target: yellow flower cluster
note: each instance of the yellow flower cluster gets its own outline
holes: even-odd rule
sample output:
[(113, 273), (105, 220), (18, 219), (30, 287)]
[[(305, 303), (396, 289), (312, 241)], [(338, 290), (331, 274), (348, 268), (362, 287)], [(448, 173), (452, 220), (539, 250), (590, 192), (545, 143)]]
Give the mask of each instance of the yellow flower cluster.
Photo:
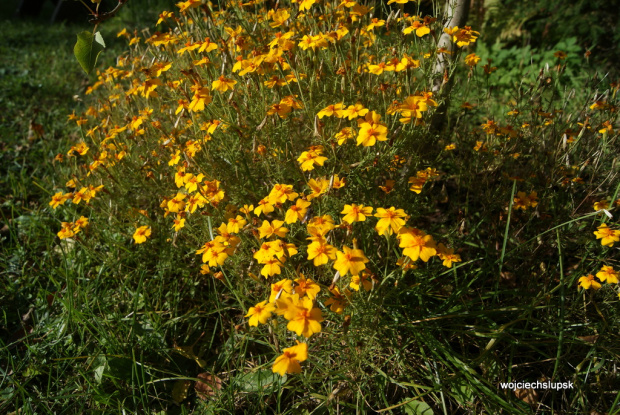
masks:
[(83, 216), (82, 215), (79, 219), (74, 222), (61, 222), (61, 230), (56, 234), (60, 239), (64, 239), (73, 237), (83, 229), (89, 224), (89, 219)]
[(531, 207), (536, 207), (538, 204), (537, 197), (537, 193), (533, 190), (528, 196), (525, 192), (519, 191), (513, 201), (513, 209), (517, 210), (520, 209), (524, 211)]
[[(606, 282), (609, 284), (618, 284), (619, 282), (620, 273), (610, 266), (602, 266), (601, 270), (596, 273), (596, 278), (602, 282)], [(588, 274), (588, 275), (580, 277), (579, 284), (583, 289), (587, 290), (591, 288), (598, 291), (602, 286), (595, 278), (592, 274)]]
[[(164, 29), (145, 39), (122, 30), (118, 35), (127, 39), (132, 53), (119, 57), (116, 67), (103, 70), (87, 92), (100, 99), (83, 114), (70, 116), (87, 137), (66, 153), (91, 162), (84, 171), (89, 184), (74, 193), (56, 193), (49, 204), (55, 209), (69, 200), (89, 202), (106, 182), (106, 193), (136, 194), (134, 211), (155, 210), (146, 226), (131, 219), (134, 244), (152, 243), (153, 233), (200, 256), (200, 273), (228, 282), (227, 269), (235, 270), (230, 275), (250, 275), (259, 285), (278, 275), (279, 282), (272, 283), (269, 298), (254, 305), (247, 313), (250, 327), (268, 323), (273, 314), (283, 318), (290, 333), (307, 338), (321, 331), (324, 319), (344, 312), (366, 292), (373, 290), (385, 269), (373, 244), (389, 244), (389, 270), (401, 274), (436, 256), (448, 268), (462, 258), (421, 230), (407, 225), (410, 216), (396, 205), (407, 203), (398, 195), (399, 184), (392, 178), (379, 176), (372, 168), (382, 160), (389, 174), (408, 169), (410, 159), (395, 155), (438, 104), (429, 88), (414, 71), (430, 69), (429, 56), (438, 53), (429, 33), (440, 28), (433, 17), (407, 16), (398, 19), (397, 36), (414, 35), (426, 51), (412, 43), (398, 50), (373, 49), (380, 34), (389, 35), (388, 23), (370, 15), (371, 8), (352, 0), (333, 3), (298, 0), (294, 9), (281, 5), (276, 11), (257, 8), (251, 12), (235, 4), (215, 11), (209, 2), (190, 0), (177, 3), (178, 11), (160, 13), (158, 22)], [(298, 373), (308, 356), (308, 344), (297, 343), (276, 359), (272, 370), (277, 373)], [(420, 193), (425, 183), (439, 176), (438, 170), (428, 167), (408, 179), (413, 192)], [(344, 94), (350, 88), (364, 88), (367, 81), (384, 96), (367, 109), (368, 96)], [(458, 47), (475, 42), (477, 33), (468, 27), (449, 29)], [(63, 236), (80, 230), (73, 224), (63, 224)], [(373, 176), (377, 186), (368, 186), (360, 171)], [(332, 14), (328, 20), (313, 12), (319, 7)], [(342, 102), (330, 104), (341, 89)], [(384, 199), (370, 197), (370, 188)]]

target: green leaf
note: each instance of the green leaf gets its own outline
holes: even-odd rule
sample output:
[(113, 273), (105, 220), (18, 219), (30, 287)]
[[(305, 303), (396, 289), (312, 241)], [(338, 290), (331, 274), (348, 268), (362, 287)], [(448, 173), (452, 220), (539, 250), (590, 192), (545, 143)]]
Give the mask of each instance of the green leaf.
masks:
[(99, 55), (105, 47), (105, 43), (99, 31), (94, 34), (87, 31), (83, 31), (77, 35), (77, 41), (74, 47), (74, 54), (83, 70), (88, 74), (94, 69)]
[(405, 414), (410, 415), (433, 415), (434, 413), (430, 406), (424, 402), (413, 400), (409, 400), (403, 407)]
[(267, 394), (272, 393), (277, 384), (277, 375), (270, 370), (259, 370), (241, 375), (236, 380), (241, 389), (245, 392), (254, 393), (261, 392)]

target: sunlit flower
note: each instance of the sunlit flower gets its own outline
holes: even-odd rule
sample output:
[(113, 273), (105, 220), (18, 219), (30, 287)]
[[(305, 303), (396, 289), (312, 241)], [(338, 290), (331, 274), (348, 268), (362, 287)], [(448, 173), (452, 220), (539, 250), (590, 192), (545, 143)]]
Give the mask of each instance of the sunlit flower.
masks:
[(614, 247), (613, 246), (614, 243), (620, 241), (620, 230), (613, 230), (609, 228), (607, 224), (603, 223), (603, 224), (597, 227), (597, 231), (594, 232), (594, 235), (596, 235), (597, 239), (601, 239), (601, 244), (604, 246)]
[(272, 317), (272, 313), (275, 309), (275, 305), (272, 303), (267, 303), (267, 301), (263, 301), (253, 306), (255, 307), (250, 307), (248, 312), (244, 317), (250, 317), (248, 323), (251, 326), (258, 326), (258, 323), (265, 324)]
[(294, 280), (296, 284), (294, 288), (296, 294), (299, 294), (300, 298), (306, 296), (309, 298), (314, 299), (320, 291), (320, 286), (315, 282), (312, 279), (306, 278), (302, 273), (301, 276)]
[(287, 373), (301, 373), (301, 367), (299, 363), (306, 360), (308, 356), (307, 351), (307, 343), (298, 343), (297, 345), (283, 350), (283, 354), (276, 359), (272, 369), (274, 373), (277, 373), (283, 376)]
[(413, 228), (402, 227), (397, 235), (400, 242), (399, 247), (403, 248), (403, 254), (409, 257), (413, 261), (417, 261), (419, 258), (426, 262), (437, 253), (435, 243), (431, 235), (428, 235), (423, 231)]
[(271, 285), (271, 291), (269, 301), (271, 303), (275, 302), (277, 298), (283, 294), (281, 293), (292, 294), (292, 281), (289, 279), (283, 279)]
[(590, 274), (586, 276), (582, 276), (579, 280), (579, 285), (583, 288), (587, 290), (591, 288), (595, 290), (597, 290), (601, 288), (601, 284), (594, 279), (595, 277), (591, 274)]
[(313, 264), (317, 267), (321, 265), (325, 264), (330, 260), (335, 259), (336, 255), (336, 251), (334, 247), (322, 241), (315, 241), (310, 244), (307, 249), (308, 256), (308, 260), (313, 260)]
[(385, 234), (390, 235), (394, 232), (398, 232), (403, 225), (405, 224), (407, 216), (403, 209), (397, 209), (393, 207), (388, 208), (390, 209), (378, 208), (374, 216), (380, 219), (375, 227), (376, 231), (381, 235)]
[(347, 203), (340, 214), (344, 214), (343, 221), (344, 221), (350, 224), (357, 222), (365, 221), (367, 216), (369, 216), (372, 214), (373, 208), (369, 206), (359, 205), (354, 204), (348, 205)]
[(212, 82), (212, 90), (216, 90), (221, 92), (225, 92), (234, 88), (234, 86), (237, 82), (237, 81), (230, 79), (227, 78), (223, 76), (220, 76), (219, 78)]
[(610, 266), (602, 266), (601, 270), (595, 275), (600, 281), (605, 282), (612, 284), (619, 284), (619, 279), (620, 273), (614, 269)]
[(324, 320), (320, 309), (314, 306), (314, 301), (310, 298), (306, 297), (299, 300), (296, 306), (289, 311), (293, 311), (289, 315), (285, 314), (284, 317), (288, 319), (287, 329), (294, 332), (299, 336), (310, 337), (312, 334), (321, 332), (321, 327), (320, 323)]
[(345, 276), (349, 271), (353, 276), (357, 275), (366, 268), (365, 264), (369, 261), (364, 254), (362, 250), (358, 249), (352, 249), (346, 246), (343, 246), (343, 251), (336, 251), (336, 259), (333, 266), (340, 274), (341, 276)]
[(278, 236), (282, 238), (286, 237), (287, 232), (288, 234), (288, 229), (282, 226), (285, 222), (278, 220), (273, 220), (271, 223), (265, 219), (262, 224), (258, 229), (260, 234), (260, 238), (268, 238), (274, 236)]
[(370, 291), (372, 288), (372, 281), (368, 272), (365, 270), (358, 275), (353, 275), (350, 280), (349, 287), (356, 291), (359, 291), (361, 285), (365, 291)]
[(151, 228), (148, 226), (142, 226), (138, 228), (137, 228), (134, 234), (133, 233), (133, 238), (136, 244), (140, 244), (146, 242), (147, 238), (151, 236)]
[(288, 224), (296, 223), (297, 221), (301, 221), (305, 216), (312, 202), (309, 202), (300, 198), (301, 199), (297, 199), (295, 205), (292, 205), (287, 211), (285, 217), (285, 222)]

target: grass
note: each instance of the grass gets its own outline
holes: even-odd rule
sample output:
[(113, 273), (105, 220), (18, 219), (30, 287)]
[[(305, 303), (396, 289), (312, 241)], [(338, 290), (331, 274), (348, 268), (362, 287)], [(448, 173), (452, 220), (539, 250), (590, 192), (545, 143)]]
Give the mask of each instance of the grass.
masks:
[[(606, 261), (616, 267), (618, 261), (591, 240), (602, 214), (590, 213), (591, 196), (539, 183), (542, 211), (558, 218), (553, 221), (511, 209), (521, 182), (495, 175), (491, 154), (482, 154), (471, 163), (447, 158), (443, 167), (451, 175), (430, 188), (452, 202), (435, 202), (436, 194), (407, 197), (417, 222), (459, 245), (463, 262), (442, 271), (423, 264), (414, 273), (385, 272), (378, 289), (350, 304), (356, 319), (348, 326), (344, 317), (332, 314), (321, 335), (312, 337), (309, 361), (303, 363), (304, 373), (281, 378), (270, 371), (275, 356), (292, 341), (283, 324), (249, 328), (243, 315), (270, 290), (268, 284), (254, 284), (241, 260), (223, 269), (223, 280), (199, 274), (200, 262), (192, 248), (205, 242), (192, 233), (214, 236), (211, 216), (174, 241), (187, 249), (175, 249), (165, 232), (154, 233), (148, 244), (133, 245), (129, 229), (145, 219), (128, 212), (132, 208), (157, 209), (159, 192), (149, 181), (129, 180), (144, 162), (132, 160), (107, 203), (100, 204), (84, 237), (61, 241), (55, 236), (62, 222), (91, 212), (79, 204), (70, 217), (47, 206), (54, 188), (62, 188), (73, 167), (51, 161), (84, 137), (67, 120), (67, 114), (83, 112), (93, 101), (83, 93), (92, 80), (83, 74), (72, 56), (72, 44), (81, 26), (42, 26), (40, 22), (6, 21), (0, 34), (0, 133), (1, 137), (0, 206), (2, 224), (0, 254), (2, 319), (0, 323), (0, 413), (46, 414), (105, 413), (369, 413), (422, 413), (427, 406), (435, 413), (580, 413), (620, 411), (620, 378), (617, 373), (619, 328), (617, 295), (612, 291), (576, 291), (578, 278)], [(544, 379), (575, 382), (576, 390), (540, 391), (535, 399), (499, 389), (498, 381)], [(131, 9), (102, 30), (112, 50), (104, 52), (104, 68), (125, 48), (114, 33), (133, 18)], [(605, 164), (597, 196), (618, 196), (617, 173), (613, 164)], [(376, 239), (359, 240), (365, 252), (391, 255), (396, 249), (387, 238)], [(385, 175), (359, 172), (359, 190)], [(611, 148), (601, 148), (595, 156), (608, 161), (617, 145), (612, 141)], [(534, 152), (529, 159), (543, 170), (547, 155)], [(284, 162), (270, 165), (272, 174), (287, 175)], [(149, 225), (169, 230), (169, 221), (148, 218)], [(274, 141), (288, 132), (274, 121)], [(234, 182), (234, 169), (215, 159), (230, 174), (228, 186)], [(381, 194), (368, 196), (379, 207), (386, 199)], [(467, 123), (458, 118), (454, 131), (464, 130)], [(266, 191), (260, 182), (247, 195)], [(506, 112), (499, 103), (489, 111)], [(43, 135), (36, 134), (37, 124), (43, 127)], [(462, 157), (478, 157), (463, 150)], [(364, 163), (373, 164), (374, 153)]]

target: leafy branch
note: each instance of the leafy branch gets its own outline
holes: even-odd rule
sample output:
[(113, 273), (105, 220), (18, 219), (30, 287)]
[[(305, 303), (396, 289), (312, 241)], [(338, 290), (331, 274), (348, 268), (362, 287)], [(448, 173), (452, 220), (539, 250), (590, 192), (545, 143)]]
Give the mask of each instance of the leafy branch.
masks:
[(97, 30), (99, 24), (110, 19), (116, 15), (119, 11), (129, 0), (119, 0), (113, 10), (106, 12), (99, 12), (100, 0), (90, 0), (97, 3), (97, 7), (94, 10), (85, 3), (84, 0), (79, 0), (88, 10), (92, 17), (88, 21), (95, 25), (92, 34), (88, 31), (83, 31), (77, 35), (77, 41), (74, 47), (74, 54), (80, 65), (88, 75), (90, 74), (96, 65), (98, 57), (105, 47), (105, 43), (101, 35)]

